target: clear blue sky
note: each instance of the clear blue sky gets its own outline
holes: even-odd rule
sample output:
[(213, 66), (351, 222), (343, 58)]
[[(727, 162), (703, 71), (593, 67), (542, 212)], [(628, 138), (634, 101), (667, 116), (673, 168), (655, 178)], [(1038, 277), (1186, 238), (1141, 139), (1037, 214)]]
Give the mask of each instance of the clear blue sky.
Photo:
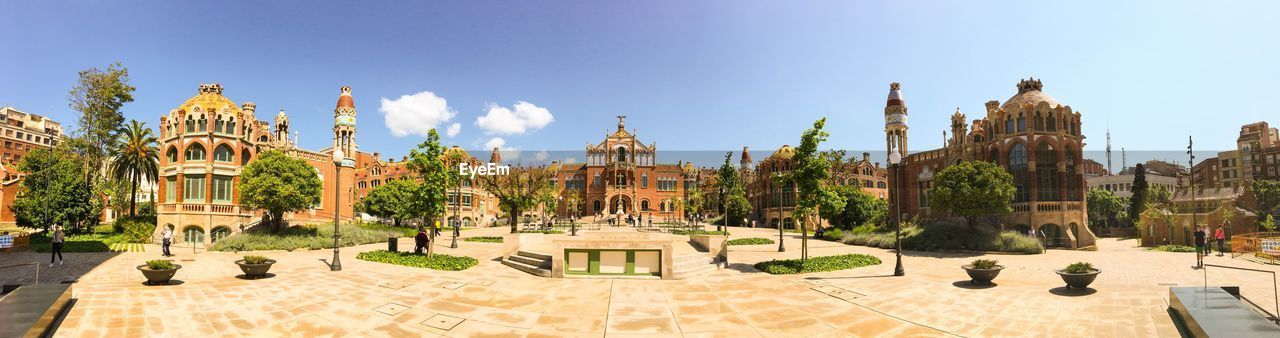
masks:
[[(337, 2), (5, 1), (0, 4), (0, 103), (73, 124), (66, 97), (78, 70), (122, 61), (130, 70), (137, 100), (125, 107), (128, 116), (156, 126), (160, 117), (194, 94), (200, 82), (221, 82), (231, 100), (257, 102), (259, 119), (268, 120), (281, 108), (287, 110), (305, 148), (320, 149), (331, 143), (332, 110), (341, 85), (354, 87), (361, 148), (399, 157), (423, 138), (415, 135), (396, 137), (386, 125), (379, 101), (426, 91), (446, 100), (453, 117), (437, 127), (459, 123), (461, 130), (447, 141), (478, 150), (496, 136), (518, 150), (580, 151), (587, 142), (599, 142), (618, 114), (629, 115), (628, 126), (663, 150), (772, 150), (783, 144), (795, 144), (802, 129), (825, 115), (832, 135), (825, 147), (883, 150), (882, 111), (889, 82), (901, 82), (910, 112), (912, 150), (938, 148), (950, 114), (958, 107), (972, 118), (982, 115), (984, 101), (1010, 98), (1019, 78), (1043, 78), (1046, 92), (1082, 113), (1089, 150), (1102, 150), (1106, 128), (1111, 128), (1114, 148), (1180, 151), (1191, 134), (1201, 149), (1231, 149), (1240, 124), (1273, 118), (1280, 104), (1280, 1), (1109, 1), (1044, 4), (1037, 1), (843, 1), (821, 2), (759, 1), (543, 1)], [(520, 134), (488, 134), (476, 121), (494, 105), (511, 109), (521, 100), (549, 111), (554, 120)]]

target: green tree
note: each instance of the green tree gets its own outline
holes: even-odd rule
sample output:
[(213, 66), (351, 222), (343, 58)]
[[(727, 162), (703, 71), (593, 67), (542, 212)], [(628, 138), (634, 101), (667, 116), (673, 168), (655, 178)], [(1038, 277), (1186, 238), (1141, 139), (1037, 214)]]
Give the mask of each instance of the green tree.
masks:
[[(684, 211), (686, 215), (696, 215), (701, 211), (705, 201), (701, 189), (694, 187), (692, 188), (686, 187), (687, 191), (686, 195), (688, 199), (682, 200), (677, 200), (677, 203)], [(698, 217), (693, 217), (691, 221), (693, 226), (697, 226)]]
[(829, 135), (824, 129), (825, 123), (825, 117), (814, 122), (813, 126), (802, 133), (800, 142), (792, 158), (793, 166), (791, 171), (783, 173), (779, 180), (793, 182), (797, 189), (797, 204), (793, 212), (793, 217), (799, 222), (802, 233), (801, 260), (807, 260), (807, 223), (811, 216), (816, 216), (820, 205), (827, 205), (832, 206), (844, 204), (840, 196), (827, 187), (826, 183), (830, 176), (831, 163), (817, 150), (820, 144), (826, 140)]
[(819, 210), (819, 215), (829, 221), (833, 225), (847, 230), (859, 225), (881, 221), (887, 213), (887, 204), (885, 200), (877, 198), (863, 190), (855, 184), (832, 187), (835, 193), (842, 197), (838, 200), (833, 199), (829, 202), (843, 202), (843, 205), (823, 205)]
[(976, 220), (980, 217), (1008, 214), (1011, 210), (1011, 204), (1015, 191), (1012, 176), (1002, 168), (990, 162), (982, 161), (966, 161), (947, 167), (934, 176), (934, 187), (928, 191), (929, 204), (948, 210), (951, 214), (964, 217), (968, 226), (972, 229), (976, 227)]
[(551, 175), (550, 170), (544, 167), (537, 168), (529, 167), (511, 168), (507, 175), (481, 175), (476, 177), (488, 193), (493, 194), (499, 201), (499, 207), (508, 211), (510, 233), (518, 233), (518, 219), (522, 212), (536, 206), (539, 200), (539, 192), (546, 188)]
[(118, 182), (127, 182), (130, 188), (129, 193), (129, 216), (136, 216), (136, 201), (137, 189), (142, 181), (156, 182), (158, 175), (158, 157), (157, 140), (153, 135), (151, 129), (146, 127), (145, 123), (135, 120), (131, 120), (127, 128), (121, 133), (114, 149), (115, 158), (109, 169), (109, 173), (112, 179)]
[[(447, 208), (447, 190), (454, 185), (453, 183), (457, 178), (456, 169), (447, 167), (444, 149), (440, 142), (438, 134), (434, 128), (428, 131), (426, 140), (410, 151), (407, 167), (417, 177), (419, 182), (413, 205), (418, 207), (417, 216), (425, 218), (425, 224), (433, 230), (428, 232), (434, 239), (435, 231), (435, 222), (442, 222)], [(433, 246), (428, 246), (428, 255), (433, 254)]]
[(715, 186), (722, 210), (722, 224), (727, 227), (730, 219), (738, 220), (750, 213), (752, 208), (749, 202), (746, 198), (745, 185), (738, 170), (731, 164), (730, 160), (732, 156), (732, 151), (726, 154), (724, 162), (717, 172)]
[(1131, 224), (1136, 224), (1141, 215), (1146, 209), (1149, 193), (1149, 188), (1148, 183), (1145, 177), (1146, 173), (1146, 169), (1142, 163), (1137, 163), (1135, 169), (1134, 180), (1130, 189), (1132, 193), (1130, 201), (1129, 215)]
[(20, 226), (49, 230), (52, 224), (62, 224), (70, 231), (78, 231), (86, 221), (97, 216), (95, 204), (82, 172), (83, 167), (80, 159), (61, 147), (53, 149), (34, 149), (20, 160), (17, 167), (18, 171), (29, 173), (19, 183), (19, 192), (13, 203), (12, 209)]
[(77, 83), (69, 92), (70, 107), (81, 114), (77, 119), (77, 130), (74, 137), (80, 141), (74, 143), (80, 147), (79, 152), (84, 155), (83, 172), (87, 177), (87, 184), (90, 191), (94, 191), (100, 177), (100, 168), (104, 167), (105, 158), (111, 154), (124, 120), (121, 109), (125, 103), (132, 102), (135, 88), (128, 84), (129, 78), (128, 70), (121, 63), (117, 62), (108, 66), (106, 71), (96, 68), (80, 71)]
[(1170, 190), (1163, 185), (1157, 185), (1155, 186), (1149, 186), (1146, 198), (1146, 203), (1148, 207), (1159, 207), (1168, 209), (1172, 207), (1171, 203), (1172, 201), (1172, 194)]
[(317, 171), (304, 160), (291, 157), (278, 150), (271, 150), (259, 154), (257, 159), (245, 166), (240, 177), (240, 202), (242, 206), (252, 209), (264, 209), (267, 213), (274, 231), (278, 231), (284, 227), (283, 213), (304, 210), (320, 204), (323, 190)]
[(1088, 191), (1086, 198), (1086, 202), (1089, 219), (1095, 222), (1102, 223), (1110, 225), (1109, 221), (1113, 219), (1120, 219), (1119, 214), (1123, 211), (1124, 203), (1122, 199), (1116, 196), (1110, 191), (1095, 188)]
[(580, 206), (582, 202), (581, 198), (577, 190), (570, 189), (565, 192), (563, 196), (566, 204), (566, 211), (570, 217), (577, 217), (580, 210)]
[(1256, 210), (1252, 210), (1260, 219), (1267, 215), (1275, 215), (1280, 207), (1280, 181), (1274, 180), (1253, 180), (1251, 192), (1256, 202)]
[(415, 195), (419, 188), (417, 183), (412, 180), (400, 179), (396, 180), (389, 180), (385, 183), (369, 190), (357, 205), (362, 211), (376, 217), (391, 219), (395, 226), (401, 226), (401, 221), (416, 217)]
[(1276, 223), (1274, 219), (1273, 215), (1267, 215), (1264, 221), (1259, 223), (1259, 226), (1265, 231), (1271, 232), (1272, 231), (1276, 231)]

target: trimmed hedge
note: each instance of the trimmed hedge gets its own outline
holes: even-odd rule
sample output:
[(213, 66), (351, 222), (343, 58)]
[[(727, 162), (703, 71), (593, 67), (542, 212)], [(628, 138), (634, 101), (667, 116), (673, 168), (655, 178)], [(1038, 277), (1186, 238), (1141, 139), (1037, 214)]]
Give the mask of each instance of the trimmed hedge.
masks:
[(873, 256), (861, 254), (848, 254), (844, 255), (815, 257), (803, 261), (799, 259), (774, 260), (757, 263), (753, 266), (757, 269), (772, 274), (792, 274), (844, 270), (867, 266), (880, 264), (881, 260)]
[(521, 230), (517, 232), (520, 233), (528, 233), (549, 234), (563, 234), (566, 232), (559, 230)]
[(1195, 252), (1196, 248), (1191, 246), (1179, 245), (1162, 245), (1155, 247), (1148, 249), (1154, 251), (1175, 252), (1180, 253), (1186, 253)]
[(704, 230), (698, 229), (700, 230), (673, 230), (671, 233), (675, 235), (727, 235), (731, 234), (727, 231), (714, 231)]
[(476, 265), (480, 262), (475, 258), (466, 256), (454, 256), (442, 254), (435, 254), (428, 257), (426, 254), (421, 254), (409, 252), (391, 252), (384, 250), (376, 250), (359, 253), (356, 258), (362, 260), (406, 266), (432, 269), (446, 271), (459, 271), (467, 269)]
[(496, 243), (503, 243), (503, 237), (497, 236), (480, 236), (478, 237), (469, 237), (463, 238), (464, 241), (471, 242)]
[[(236, 251), (283, 250), (290, 251), (301, 249), (328, 249), (333, 247), (333, 224), (322, 224), (317, 226), (303, 225), (289, 227), (273, 233), (269, 227), (258, 227), (236, 234), (227, 237), (216, 242), (211, 246), (210, 251)], [(383, 225), (374, 223), (366, 223), (358, 225), (345, 223), (340, 226), (341, 237), (340, 246), (345, 247), (366, 244), (385, 242), (389, 237), (403, 237), (404, 231), (400, 228), (389, 228)]]
[[(904, 249), (922, 251), (957, 250), (1032, 253), (1044, 253), (1044, 246), (1038, 239), (1013, 231), (1007, 231), (1000, 233), (970, 229), (966, 226), (944, 225), (929, 225), (925, 226), (907, 225), (902, 228), (902, 244)], [(846, 233), (841, 241), (846, 244), (878, 247), (889, 249), (895, 246), (895, 233), (891, 231), (863, 233), (852, 232)]]
[[(123, 243), (127, 243), (123, 234), (117, 233), (94, 233), (92, 234), (85, 234), (65, 235), (62, 250), (64, 252), (109, 252), (111, 244)], [(30, 241), (30, 250), (37, 252), (51, 252), (51, 234), (47, 231), (38, 234), (32, 235)]]
[(772, 240), (767, 238), (739, 238), (727, 241), (727, 245), (757, 245), (772, 244), (776, 243)]

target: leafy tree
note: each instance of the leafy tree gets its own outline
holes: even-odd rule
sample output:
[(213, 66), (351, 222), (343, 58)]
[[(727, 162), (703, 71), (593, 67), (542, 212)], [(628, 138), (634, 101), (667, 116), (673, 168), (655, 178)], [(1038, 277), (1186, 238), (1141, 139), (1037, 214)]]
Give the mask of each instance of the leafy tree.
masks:
[(141, 217), (145, 217), (152, 218), (156, 217), (156, 210), (155, 205), (153, 201), (146, 201), (138, 205), (138, 215)]
[(484, 187), (486, 191), (494, 195), (499, 201), (499, 207), (509, 212), (510, 233), (518, 233), (518, 219), (522, 212), (536, 206), (539, 200), (539, 192), (547, 187), (550, 176), (550, 170), (544, 167), (522, 167), (520, 168), (511, 168), (508, 175), (482, 175), (476, 177)]
[(271, 150), (259, 154), (258, 158), (244, 167), (240, 179), (240, 202), (242, 206), (253, 209), (264, 209), (269, 216), (273, 231), (278, 231), (284, 227), (283, 213), (309, 209), (321, 202), (323, 187), (316, 170), (304, 160), (291, 157), (278, 150)]
[(802, 133), (800, 142), (792, 158), (793, 164), (792, 170), (779, 176), (779, 180), (793, 182), (797, 188), (797, 205), (793, 212), (793, 217), (800, 222), (802, 233), (801, 260), (807, 260), (807, 220), (812, 216), (816, 216), (819, 205), (843, 205), (840, 196), (827, 187), (826, 183), (830, 176), (831, 163), (818, 152), (819, 145), (826, 140), (829, 135), (823, 128), (825, 124), (825, 117), (814, 122), (813, 126)]
[(859, 225), (881, 221), (887, 213), (887, 204), (885, 200), (876, 197), (864, 191), (856, 184), (833, 187), (835, 193), (841, 196), (840, 200), (832, 200), (832, 202), (843, 202), (843, 205), (823, 205), (819, 210), (820, 216), (831, 222), (835, 226), (848, 230)]
[(76, 231), (90, 219), (96, 219), (100, 205), (96, 205), (92, 194), (85, 182), (85, 176), (82, 171), (83, 166), (79, 157), (70, 154), (61, 147), (53, 149), (36, 149), (31, 151), (18, 162), (17, 170), (27, 173), (19, 185), (19, 193), (11, 205), (20, 226), (49, 230), (54, 223), (63, 225), (70, 231)]
[(128, 84), (129, 78), (128, 70), (121, 63), (117, 62), (108, 66), (106, 71), (96, 68), (80, 71), (77, 83), (69, 92), (70, 107), (81, 114), (77, 119), (76, 145), (80, 146), (79, 152), (84, 155), (83, 172), (87, 177), (87, 185), (92, 192), (100, 178), (99, 173), (107, 157), (112, 151), (124, 120), (121, 109), (125, 103), (132, 102), (135, 88)]
[(1138, 163), (1135, 167), (1134, 181), (1131, 186), (1130, 191), (1132, 192), (1129, 211), (1131, 224), (1136, 224), (1141, 215), (1146, 209), (1149, 193), (1148, 184), (1145, 177), (1146, 169), (1142, 163)]
[(1254, 197), (1256, 204), (1256, 210), (1250, 210), (1262, 218), (1266, 215), (1275, 215), (1280, 207), (1280, 181), (1274, 180), (1253, 180), (1251, 191)]
[(564, 195), (564, 200), (566, 204), (566, 211), (570, 217), (577, 217), (579, 210), (582, 201), (577, 190), (571, 190), (566, 191)]
[(717, 172), (715, 187), (721, 202), (723, 224), (727, 226), (730, 219), (740, 219), (751, 212), (751, 206), (745, 195), (746, 195), (744, 183), (738, 171), (731, 163), (732, 151), (726, 154), (724, 162)]
[(964, 217), (968, 226), (972, 229), (976, 227), (976, 221), (979, 217), (1006, 214), (1011, 212), (1011, 202), (1014, 197), (1015, 189), (1012, 176), (1002, 168), (992, 163), (984, 161), (965, 161), (956, 165), (948, 166), (934, 177), (934, 186), (928, 193), (930, 204), (948, 210), (951, 214)]
[[(434, 238), (435, 221), (443, 221), (447, 206), (447, 190), (452, 186), (457, 177), (456, 169), (449, 168), (445, 161), (444, 149), (440, 142), (438, 134), (434, 128), (428, 131), (427, 139), (416, 148), (411, 150), (409, 156), (408, 169), (415, 174), (419, 182), (413, 205), (419, 208), (415, 216), (426, 218), (424, 223), (433, 229), (428, 233)], [(433, 246), (428, 246), (428, 256), (433, 253)]]
[[(539, 203), (543, 209), (543, 213), (542, 217), (546, 219), (546, 212), (549, 211), (554, 215), (558, 209), (561, 196), (558, 193), (556, 188), (551, 185), (550, 180), (548, 180), (547, 186), (539, 192)], [(547, 173), (550, 175), (554, 175), (554, 173)]]
[(1272, 231), (1276, 231), (1277, 227), (1273, 215), (1267, 215), (1264, 221), (1259, 223), (1259, 226), (1265, 231), (1271, 232)]
[(391, 219), (395, 226), (401, 226), (401, 221), (416, 217), (415, 195), (419, 188), (417, 183), (412, 180), (399, 179), (397, 180), (390, 180), (383, 184), (372, 189), (361, 199), (357, 205), (362, 211), (376, 217)]
[[(704, 202), (704, 198), (700, 189), (696, 187), (690, 188), (686, 186), (687, 191), (686, 195), (688, 199), (682, 200), (677, 200), (678, 207), (685, 212), (686, 215), (697, 215), (702, 209)], [(696, 226), (697, 224), (698, 217), (693, 217), (691, 222)]]
[(1172, 193), (1163, 185), (1149, 186), (1146, 203), (1149, 208), (1153, 206), (1168, 209), (1172, 209)]
[(130, 123), (120, 135), (115, 146), (114, 153), (115, 158), (110, 167), (109, 173), (112, 179), (122, 182), (128, 182), (130, 189), (128, 210), (131, 217), (136, 215), (136, 201), (137, 189), (142, 181), (156, 182), (158, 175), (158, 158), (157, 139), (153, 135), (151, 129), (146, 127), (144, 122), (130, 119)]
[(1108, 222), (1113, 219), (1120, 219), (1118, 214), (1122, 212), (1124, 207), (1124, 203), (1122, 199), (1116, 196), (1112, 192), (1101, 189), (1090, 189), (1087, 194), (1086, 199), (1086, 203), (1090, 220)]

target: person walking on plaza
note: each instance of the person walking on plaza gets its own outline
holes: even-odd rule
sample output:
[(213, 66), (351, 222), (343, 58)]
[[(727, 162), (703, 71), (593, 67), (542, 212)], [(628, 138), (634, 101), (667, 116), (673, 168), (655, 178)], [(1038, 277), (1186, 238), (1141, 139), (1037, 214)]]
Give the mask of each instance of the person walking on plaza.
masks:
[(55, 259), (60, 267), (63, 263), (63, 257), (62, 252), (64, 241), (65, 240), (63, 231), (60, 225), (55, 225), (53, 235), (52, 233), (51, 248), (51, 260), (48, 266), (53, 268)]
[(415, 238), (415, 247), (414, 252), (418, 254), (424, 253), (423, 250), (427, 248), (430, 242), (430, 239), (424, 228), (420, 226), (418, 230), (419, 230)]
[(1218, 256), (1223, 256), (1225, 249), (1224, 247), (1225, 243), (1225, 233), (1223, 225), (1219, 225), (1217, 229), (1215, 230), (1214, 237), (1216, 240), (1218, 248)]
[(1195, 229), (1193, 234), (1194, 238), (1194, 243), (1196, 247), (1197, 263), (1196, 268), (1203, 268), (1203, 260), (1205, 249), (1205, 244), (1206, 236), (1205, 232), (1202, 227)]
[(170, 247), (172, 242), (172, 231), (166, 227), (162, 234), (162, 256), (168, 257), (172, 255), (170, 251)]

